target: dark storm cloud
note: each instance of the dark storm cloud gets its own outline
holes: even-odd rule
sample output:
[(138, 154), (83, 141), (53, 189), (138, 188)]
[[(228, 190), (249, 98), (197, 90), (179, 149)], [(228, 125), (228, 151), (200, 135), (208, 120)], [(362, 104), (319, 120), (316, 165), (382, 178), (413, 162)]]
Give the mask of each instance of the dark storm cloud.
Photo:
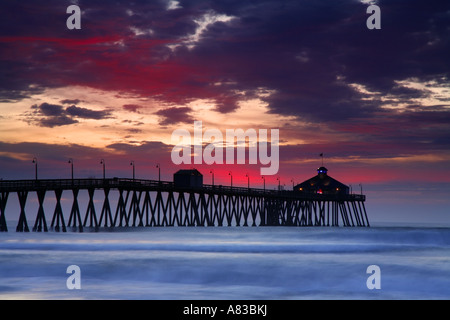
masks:
[(39, 110), (40, 114), (44, 115), (45, 116), (60, 116), (64, 114), (65, 112), (63, 107), (59, 105), (55, 105), (46, 103), (42, 103), (41, 105), (34, 105), (30, 108)]
[[(381, 98), (389, 95), (393, 103), (408, 103), (411, 99), (424, 98), (429, 92), (399, 85), (398, 81), (414, 78), (418, 81), (431, 81), (448, 87), (450, 67), (447, 55), (450, 50), (450, 41), (448, 35), (450, 3), (444, 0), (418, 1), (392, 0), (379, 3), (382, 13), (382, 30), (370, 30), (366, 28), (366, 5), (354, 0), (334, 1), (180, 1), (181, 9), (167, 10), (168, 1), (119, 1), (112, 4), (100, 1), (78, 2), (83, 11), (83, 28), (78, 32), (69, 32), (65, 26), (65, 6), (53, 0), (43, 6), (30, 1), (19, 2), (7, 0), (2, 6), (14, 14), (5, 16), (0, 25), (0, 44), (5, 50), (0, 55), (9, 73), (9, 77), (0, 78), (0, 90), (5, 93), (2, 100), (22, 98), (44, 88), (77, 84), (108, 90), (128, 91), (161, 100), (169, 105), (182, 105), (194, 99), (207, 99), (216, 101), (218, 112), (228, 113), (237, 109), (239, 100), (255, 97), (260, 88), (273, 90), (273, 94), (265, 98), (272, 113), (296, 116), (309, 121), (333, 123), (372, 118), (386, 101)], [(233, 17), (229, 22), (217, 22), (209, 25), (190, 49), (183, 41), (195, 33), (198, 23), (206, 14)], [(162, 123), (169, 124), (181, 121), (169, 106), (166, 114), (161, 110)], [(367, 100), (367, 95), (348, 85), (357, 83), (378, 94)], [(177, 45), (172, 50), (167, 45)], [(227, 85), (212, 85), (227, 82)]]
[(85, 108), (78, 107), (74, 105), (70, 106), (71, 107), (66, 108), (66, 112), (71, 116), (86, 119), (91, 119), (98, 120), (105, 119), (109, 117), (110, 117), (110, 112), (105, 110), (95, 111), (97, 110), (92, 110)]
[(34, 105), (29, 108), (33, 111), (24, 114), (26, 121), (31, 124), (36, 124), (40, 126), (52, 128), (54, 127), (68, 125), (73, 124), (79, 122), (67, 114), (63, 106), (46, 103), (42, 103), (41, 105)]
[(64, 99), (59, 102), (63, 104), (76, 105), (80, 103), (83, 102), (82, 100), (78, 99)]
[(30, 123), (34, 123), (44, 127), (50, 127), (50, 128), (78, 123), (77, 118), (99, 120), (108, 118), (111, 116), (109, 111), (104, 110), (100, 111), (92, 110), (85, 108), (78, 107), (73, 105), (64, 109), (64, 106), (46, 103), (41, 103), (43, 104), (30, 106), (31, 112), (24, 113), (25, 120)]
[(194, 119), (188, 114), (193, 110), (191, 108), (187, 107), (170, 107), (172, 108), (163, 109), (156, 112), (154, 113), (157, 115), (161, 117), (160, 124), (161, 125), (168, 125), (182, 123), (194, 123)]
[(136, 113), (139, 113), (139, 109), (143, 108), (141, 107), (143, 106), (132, 104), (127, 104), (122, 106), (124, 110)]

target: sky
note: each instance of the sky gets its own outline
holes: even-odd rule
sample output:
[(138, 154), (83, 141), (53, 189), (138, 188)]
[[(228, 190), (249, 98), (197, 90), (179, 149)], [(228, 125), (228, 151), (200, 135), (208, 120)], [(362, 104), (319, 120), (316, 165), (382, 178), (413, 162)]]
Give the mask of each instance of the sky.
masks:
[[(160, 163), (162, 180), (171, 181), (176, 170), (196, 167), (204, 174), (204, 183), (211, 183), (213, 170), (216, 184), (230, 185), (230, 171), (235, 186), (248, 186), (262, 188), (261, 164), (173, 164), (171, 151), (178, 142), (171, 138), (177, 128), (194, 133), (194, 121), (202, 121), (202, 130), (215, 129), (225, 134), (227, 129), (279, 129), (279, 171), (265, 178), (267, 188), (276, 188), (279, 182), (286, 189), (312, 177), (323, 161), (331, 176), (352, 187), (352, 192), (367, 194), (367, 207), (370, 220), (450, 223), (450, 2), (446, 0), (335, 1), (211, 0), (60, 1), (3, 0), (0, 6), (0, 179), (34, 179), (33, 157), (37, 159), (39, 179), (70, 178), (71, 170), (68, 160), (73, 159), (75, 178), (101, 177), (104, 158), (107, 177), (132, 177), (131, 161), (135, 162), (136, 178), (157, 180)], [(74, 3), (81, 9), (81, 29), (68, 29), (66, 9)], [(370, 16), (365, 10), (373, 3), (380, 8), (381, 29), (369, 29), (365, 23)], [(205, 148), (211, 141), (202, 141)]]

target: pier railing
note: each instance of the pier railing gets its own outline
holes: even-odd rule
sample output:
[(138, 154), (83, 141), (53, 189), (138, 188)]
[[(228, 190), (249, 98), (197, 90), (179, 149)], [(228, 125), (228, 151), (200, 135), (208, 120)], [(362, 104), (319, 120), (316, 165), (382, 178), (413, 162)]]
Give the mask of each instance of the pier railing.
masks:
[(242, 187), (205, 184), (201, 187), (178, 186), (170, 181), (147, 180), (139, 179), (119, 178), (100, 179), (91, 178), (79, 179), (51, 179), (29, 180), (0, 180), (0, 192), (36, 191), (41, 190), (51, 191), (56, 190), (89, 189), (93, 188), (98, 189), (119, 189), (154, 190), (158, 189), (165, 190), (176, 190), (193, 191), (212, 193), (223, 193), (246, 194), (277, 197), (302, 199), (321, 200), (350, 201), (354, 200), (359, 201), (365, 201), (365, 195), (355, 194), (325, 194), (302, 192), (287, 190), (280, 190)]

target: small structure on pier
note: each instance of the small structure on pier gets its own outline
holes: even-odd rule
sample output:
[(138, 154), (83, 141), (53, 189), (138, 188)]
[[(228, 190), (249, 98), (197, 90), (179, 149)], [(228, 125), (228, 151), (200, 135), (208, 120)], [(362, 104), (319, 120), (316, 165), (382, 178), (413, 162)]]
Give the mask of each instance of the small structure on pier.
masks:
[(196, 169), (194, 169), (184, 170), (183, 169), (178, 171), (174, 174), (174, 178), (173, 180), (175, 187), (193, 187), (202, 188), (203, 186), (203, 175)]
[(295, 186), (294, 189), (295, 192), (305, 193), (328, 194), (346, 195), (349, 194), (349, 187), (328, 175), (328, 169), (323, 166), (317, 169), (318, 174), (315, 176)]

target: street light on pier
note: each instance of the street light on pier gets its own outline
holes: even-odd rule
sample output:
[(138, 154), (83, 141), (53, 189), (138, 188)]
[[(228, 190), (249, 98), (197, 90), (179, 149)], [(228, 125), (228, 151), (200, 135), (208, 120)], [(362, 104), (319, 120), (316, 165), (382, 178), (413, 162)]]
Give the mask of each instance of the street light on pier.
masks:
[(158, 168), (158, 181), (161, 182), (161, 170), (160, 165), (161, 164), (157, 163), (156, 168)]
[(246, 176), (248, 180), (248, 189), (250, 189), (250, 178), (248, 173), (247, 172)]
[(214, 186), (214, 174), (213, 170), (210, 170), (210, 172), (212, 175), (212, 186)]
[(105, 160), (103, 159), (101, 159), (100, 164), (104, 165), (103, 166), (103, 179), (105, 179)]
[(38, 180), (38, 168), (37, 159), (35, 156), (32, 161), (33, 164), (34, 162), (35, 166), (35, 180)]
[(264, 185), (263, 183), (264, 190), (263, 188), (265, 194), (265, 176), (261, 176), (261, 177), (263, 180)]
[(134, 161), (131, 161), (130, 164), (132, 166), (132, 170), (133, 182), (135, 179), (135, 165)]
[(71, 179), (74, 180), (74, 171), (73, 160), (71, 157), (68, 162), (70, 165), (71, 163)]
[(231, 189), (233, 186), (233, 178), (232, 173), (230, 170), (228, 174), (230, 176), (231, 180)]

